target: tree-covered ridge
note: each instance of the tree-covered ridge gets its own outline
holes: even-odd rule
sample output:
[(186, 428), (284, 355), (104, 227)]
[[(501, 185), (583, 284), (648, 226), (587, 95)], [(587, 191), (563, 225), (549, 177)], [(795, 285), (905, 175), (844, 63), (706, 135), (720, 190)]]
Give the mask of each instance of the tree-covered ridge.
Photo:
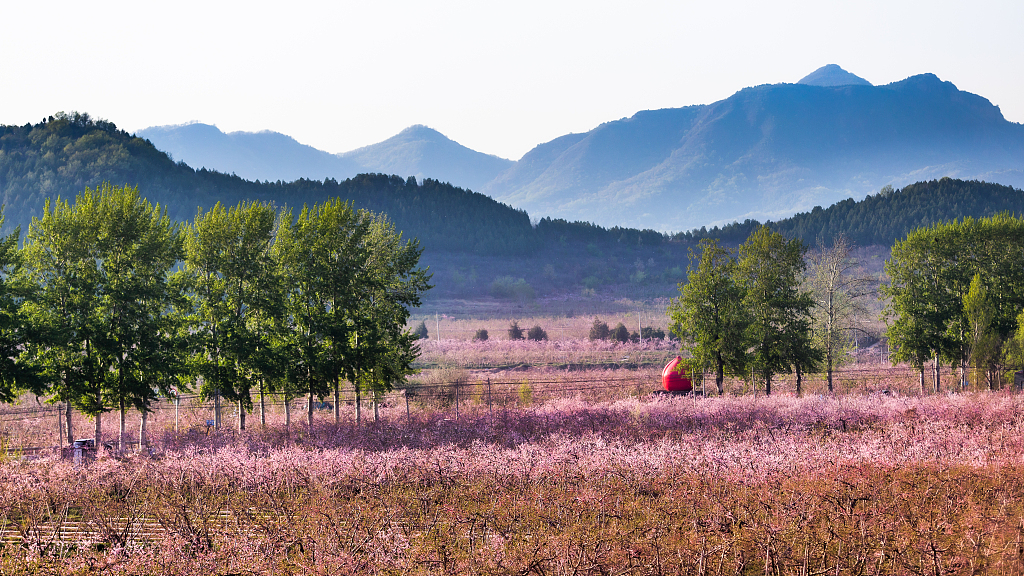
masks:
[[(156, 149), (149, 141), (135, 137), (108, 122), (77, 113), (58, 114), (39, 123), (20, 126), (0, 126), (0, 196), (10, 228), (21, 225), (23, 232), (33, 216), (38, 216), (47, 198), (72, 198), (86, 187), (96, 187), (105, 182), (138, 186), (150, 200), (161, 205), (174, 221), (191, 221), (199, 207), (209, 209), (218, 202), (231, 206), (244, 201), (263, 201), (298, 209), (336, 197), (356, 207), (387, 215), (406, 238), (417, 238), (428, 252), (466, 253), (487, 256), (530, 256), (547, 247), (564, 247), (577, 253), (583, 244), (593, 253), (608, 253), (607, 247), (645, 249), (661, 246), (684, 251), (704, 238), (715, 238), (735, 247), (762, 225), (756, 219), (671, 235), (652, 230), (600, 226), (587, 222), (542, 218), (532, 227), (528, 213), (498, 202), (489, 197), (434, 180), (365, 173), (343, 181), (300, 179), (290, 183), (253, 181), (207, 169), (196, 170)], [(772, 229), (810, 245), (842, 235), (859, 245), (890, 245), (918, 227), (969, 216), (984, 217), (1005, 211), (1024, 214), (1024, 193), (1017, 189), (992, 183), (944, 178), (893, 190), (889, 187), (860, 201), (849, 200), (767, 224)]]
[(100, 186), (103, 182), (130, 184), (146, 191), (147, 198), (167, 209), (171, 219), (186, 221), (195, 216), (198, 207), (210, 208), (218, 202), (233, 205), (246, 200), (271, 202), (297, 208), (335, 198), (351, 202), (355, 207), (385, 213), (407, 237), (417, 237), (425, 247), (436, 250), (502, 255), (530, 254), (540, 246), (527, 214), (482, 195), (430, 179), (417, 180), (378, 174), (361, 175), (340, 182), (330, 179), (323, 181), (299, 180), (289, 183), (248, 181), (236, 176), (203, 169), (196, 170), (156, 149), (149, 141), (134, 137), (107, 121), (93, 119), (87, 114), (57, 114), (38, 123), (21, 126), (0, 126), (0, 194), (9, 226), (21, 226), (23, 231), (49, 198), (72, 198), (84, 188)]
[[(966, 217), (979, 218), (988, 217), (1004, 212), (1024, 215), (1024, 191), (1009, 186), (972, 180), (966, 181), (947, 177), (939, 180), (920, 182), (895, 190), (887, 186), (878, 193), (859, 201), (848, 199), (826, 208), (816, 207), (810, 212), (805, 212), (777, 222), (766, 222), (768, 227), (791, 238), (798, 238), (813, 246), (820, 238), (827, 242), (841, 235), (860, 245), (890, 245), (918, 228)], [(747, 220), (708, 230), (704, 228), (676, 235), (674, 239), (694, 242), (704, 238), (716, 238), (728, 244), (739, 244), (761, 224), (755, 220)]]

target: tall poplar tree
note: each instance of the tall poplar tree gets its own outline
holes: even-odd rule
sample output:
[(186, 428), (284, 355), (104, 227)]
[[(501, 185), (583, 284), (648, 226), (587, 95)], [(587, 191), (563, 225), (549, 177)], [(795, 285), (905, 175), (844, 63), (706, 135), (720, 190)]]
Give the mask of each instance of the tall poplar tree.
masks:
[(814, 364), (819, 356), (810, 347), (809, 329), (810, 311), (813, 301), (809, 294), (800, 290), (801, 277), (805, 268), (804, 255), (806, 250), (800, 239), (788, 240), (778, 233), (773, 232), (765, 225), (752, 233), (739, 248), (737, 271), (740, 285), (744, 291), (743, 303), (752, 317), (746, 333), (753, 349), (751, 362), (754, 370), (765, 381), (765, 393), (771, 395), (773, 375), (796, 369), (799, 373)]
[(100, 330), (95, 338), (105, 379), (104, 392), (106, 403), (119, 410), (119, 448), (124, 449), (125, 419), (128, 407), (139, 410), (143, 417), (141, 441), (144, 441), (145, 417), (150, 410), (150, 404), (159, 397), (169, 395), (180, 369), (170, 314), (174, 296), (168, 285), (169, 271), (182, 255), (179, 229), (164, 210), (140, 197), (138, 188), (116, 187), (104, 184), (98, 192), (96, 265), (100, 275), (97, 313)]
[(670, 330), (680, 338), (700, 365), (714, 367), (718, 395), (724, 394), (724, 377), (726, 373), (742, 377), (746, 374), (748, 344), (746, 332), (751, 320), (743, 303), (744, 291), (736, 280), (737, 262), (734, 252), (720, 245), (717, 240), (704, 239), (700, 241), (700, 257), (691, 249), (690, 254), (691, 267), (685, 284), (679, 283), (680, 296), (672, 300), (667, 311), (672, 321)]
[(373, 394), (375, 414), (379, 394), (390, 390), (413, 373), (412, 364), (419, 352), (416, 336), (405, 329), (409, 316), (409, 308), (419, 306), (422, 294), (431, 287), (429, 283), (430, 275), (418, 266), (422, 250), (416, 241), (404, 241), (388, 219), (381, 215), (374, 215), (366, 239), (366, 262), (357, 278), (357, 297), (353, 315), (354, 331), (352, 341), (352, 353), (345, 364), (345, 375), (355, 386), (358, 392), (368, 390)]
[(37, 335), (30, 349), (43, 375), (49, 382), (53, 401), (63, 402), (66, 410), (67, 439), (70, 443), (74, 438), (72, 407), (95, 419), (95, 439), (98, 446), (101, 442), (101, 416), (107, 409), (102, 396), (98, 351), (94, 341), (99, 329), (98, 315), (100, 274), (96, 264), (98, 221), (95, 212), (99, 200), (89, 189), (79, 196), (74, 205), (61, 198), (45, 203), (42, 216), (33, 218), (25, 238), (22, 252), (25, 278), (37, 286), (32, 298), (26, 301), (23, 308)]
[[(238, 406), (238, 429), (246, 428), (246, 413), (252, 409), (251, 389), (264, 379), (266, 370), (263, 360), (272, 345), (274, 320), (281, 314), (282, 301), (279, 278), (271, 254), (277, 219), (275, 207), (263, 203), (245, 202), (229, 209), (218, 203), (206, 213), (200, 211), (184, 232), (184, 266), (176, 278), (188, 295), (187, 306), (179, 311), (189, 328), (189, 337), (196, 352), (189, 357), (190, 372), (202, 378), (200, 393), (203, 397), (225, 398)], [(217, 409), (215, 424), (220, 427), (220, 413)]]
[[(12, 402), (19, 392), (28, 390), (38, 394), (46, 393), (45, 381), (40, 376), (39, 366), (32, 359), (31, 349), (39, 334), (30, 322), (23, 305), (24, 300), (33, 296), (34, 284), (21, 273), (22, 256), (17, 247), (21, 228), (16, 228), (13, 232), (0, 238), (0, 402)], [(0, 228), (5, 219), (0, 208)]]
[(120, 445), (123, 449), (126, 409), (137, 408), (143, 415), (143, 428), (150, 403), (158, 396), (168, 392), (177, 372), (176, 345), (168, 314), (174, 296), (168, 285), (168, 272), (180, 256), (180, 243), (177, 228), (164, 211), (141, 198), (137, 188), (104, 185), (96, 189), (85, 188), (72, 205), (61, 199), (45, 206), (43, 217), (33, 220), (25, 241), (25, 274), (39, 285), (37, 295), (25, 307), (41, 334), (34, 349), (44, 372), (55, 379), (54, 395), (68, 400), (95, 420), (95, 442), (102, 445), (102, 414), (116, 407), (120, 414)]
[[(307, 425), (312, 426), (315, 399), (326, 397), (333, 387), (335, 398), (339, 398), (340, 381), (352, 354), (352, 345), (356, 338), (356, 320), (354, 313), (361, 295), (357, 289), (357, 277), (363, 269), (367, 260), (366, 239), (373, 217), (367, 211), (353, 209), (349, 203), (334, 199), (311, 207), (306, 206), (293, 222), (290, 216), (283, 217), (274, 250), (280, 272), (287, 282), (285, 292), (285, 311), (292, 354), (288, 380), (301, 388), (307, 395)], [(335, 414), (336, 420), (340, 418), (336, 401)]]

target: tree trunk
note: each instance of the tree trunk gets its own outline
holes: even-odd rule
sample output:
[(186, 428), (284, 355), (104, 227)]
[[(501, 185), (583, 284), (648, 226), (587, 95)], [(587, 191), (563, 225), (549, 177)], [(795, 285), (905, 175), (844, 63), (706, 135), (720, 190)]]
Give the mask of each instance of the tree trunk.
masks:
[(139, 451), (142, 451), (143, 447), (147, 445), (146, 434), (147, 430), (147, 426), (148, 412), (143, 409), (141, 417), (139, 437)]
[(126, 409), (124, 400), (123, 398), (119, 400), (119, 413), (120, 417), (119, 424), (118, 451), (123, 452), (125, 448), (124, 443), (126, 428)]
[(336, 425), (340, 424), (340, 380), (339, 376), (335, 375), (334, 380), (334, 409), (335, 423)]
[(67, 434), (67, 440), (69, 445), (73, 443), (74, 439), (73, 431), (72, 418), (73, 411), (72, 406), (70, 402), (65, 402), (65, 415)]
[(95, 448), (98, 454), (102, 448), (102, 412), (98, 412), (95, 417), (95, 423), (94, 438)]
[(938, 354), (936, 351), (934, 361), (934, 389), (935, 393), (940, 393), (941, 389), (940, 380), (941, 366), (939, 362)]
[(219, 430), (221, 426), (221, 402), (220, 391), (216, 390), (214, 394), (214, 411), (215, 409), (214, 427)]
[(716, 353), (716, 384), (719, 396), (724, 396), (724, 362), (721, 357), (721, 353)]
[(264, 380), (260, 378), (260, 388), (259, 392), (260, 396), (260, 419), (261, 427), (266, 427), (266, 410), (264, 396)]
[(826, 345), (825, 355), (828, 392), (831, 394), (834, 392), (833, 377), (833, 362), (831, 338), (828, 339), (829, 344)]
[(798, 397), (802, 397), (802, 373), (801, 366), (797, 363), (795, 367), (796, 375), (796, 393)]
[(238, 427), (239, 431), (244, 431), (246, 428), (246, 412), (243, 401), (241, 398), (238, 402)]
[(307, 427), (311, 429), (313, 424), (314, 393), (311, 387), (308, 394), (307, 405)]
[(770, 396), (771, 392), (771, 373), (764, 373), (765, 383), (765, 390), (766, 396)]
[(925, 391), (925, 369), (923, 361), (919, 369), (919, 382), (922, 396)]
[(286, 424), (286, 428), (290, 428), (291, 417), (290, 416), (290, 400), (286, 395), (285, 400), (285, 408)]
[(361, 391), (358, 385), (355, 385), (355, 392), (356, 396), (355, 400), (356, 406), (356, 419), (357, 427), (361, 426)]
[(379, 422), (378, 399), (378, 392), (375, 388), (373, 391), (373, 400), (374, 418), (374, 422), (377, 423)]

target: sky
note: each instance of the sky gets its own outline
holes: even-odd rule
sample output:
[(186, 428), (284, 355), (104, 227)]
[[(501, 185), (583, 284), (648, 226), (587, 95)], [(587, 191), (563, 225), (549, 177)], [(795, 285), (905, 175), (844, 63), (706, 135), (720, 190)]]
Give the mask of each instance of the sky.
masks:
[(111, 121), (130, 132), (151, 126), (201, 121), (227, 132), (273, 130), (335, 154), (379, 142), (414, 124), (426, 124), (471, 149), (515, 160), (540, 143), (645, 110), (715, 102), (747, 86), (796, 81), (822, 65), (835, 63), (877, 85), (928, 72), (991, 100), (1010, 121), (1024, 123), (1024, 42), (1019, 41), (1024, 5), (1020, 0), (930, 1), (695, 1), (570, 2), (522, 0), (306, 2), (46, 2), (5, 2), (0, 11), (6, 24), (0, 38), (0, 124), (35, 122), (58, 111), (78, 111)]

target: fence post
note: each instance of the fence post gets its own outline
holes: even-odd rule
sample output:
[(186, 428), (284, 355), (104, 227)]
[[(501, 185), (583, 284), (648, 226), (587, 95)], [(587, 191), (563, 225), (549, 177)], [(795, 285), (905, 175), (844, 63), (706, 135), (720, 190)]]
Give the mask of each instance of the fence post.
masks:
[(493, 424), (492, 406), (491, 387), (491, 381), (489, 377), (487, 379), (487, 389), (488, 407), (489, 419), (491, 420), (491, 424)]
[(457, 378), (454, 382), (455, 388), (455, 420), (457, 421), (459, 418), (459, 412), (460, 390), (460, 382)]

